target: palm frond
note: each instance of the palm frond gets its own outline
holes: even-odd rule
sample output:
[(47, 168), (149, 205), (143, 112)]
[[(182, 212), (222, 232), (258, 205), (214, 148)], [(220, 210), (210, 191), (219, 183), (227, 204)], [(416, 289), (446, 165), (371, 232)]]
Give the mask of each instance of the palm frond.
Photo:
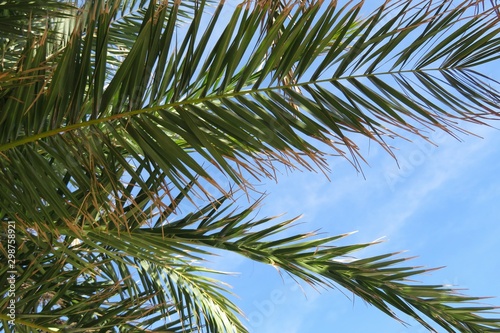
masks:
[[(324, 167), (320, 152), (303, 137), (310, 137), (332, 147), (337, 154), (345, 155), (344, 147), (355, 154), (356, 146), (350, 136), (354, 132), (368, 136), (388, 149), (387, 136), (404, 135), (401, 130), (426, 137), (426, 129), (436, 128), (452, 131), (460, 126), (454, 123), (463, 120), (477, 122), (497, 114), (498, 93), (494, 88), (495, 82), (475, 71), (473, 66), (497, 59), (498, 39), (497, 17), (492, 9), (472, 15), (472, 1), (450, 9), (450, 3), (412, 3), (404, 1), (390, 10), (383, 6), (353, 31), (352, 26), (359, 14), (360, 6), (337, 8), (333, 3), (319, 12), (319, 4), (282, 13), (256, 46), (254, 42), (260, 35), (259, 23), (266, 14), (265, 10), (237, 8), (225, 31), (218, 38), (215, 27), (220, 19), (221, 4), (213, 14), (206, 30), (198, 32), (204, 9), (202, 2), (180, 45), (174, 42), (177, 7), (168, 13), (162, 9), (146, 16), (135, 44), (109, 81), (102, 68), (92, 75), (85, 74), (91, 67), (80, 67), (84, 81), (71, 89), (72, 97), (62, 91), (63, 82), (74, 82), (63, 73), (75, 73), (75, 61), (80, 55), (79, 48), (66, 51), (54, 75), (44, 108), (38, 113), (51, 120), (42, 128), (23, 128), (23, 137), (4, 135), (2, 151), (71, 131), (92, 129), (107, 136), (123, 133), (137, 145), (125, 147), (129, 155), (140, 154), (161, 169), (176, 169), (178, 173), (169, 177), (181, 189), (198, 174), (210, 180), (203, 168), (179, 144), (192, 149), (204, 159), (215, 164), (241, 185), (244, 178), (229, 161), (253, 173), (268, 174), (269, 167), (261, 168), (263, 160), (310, 167), (310, 157), (318, 165)], [(465, 42), (459, 50), (450, 48), (464, 33), (476, 43)], [(201, 61), (213, 38), (216, 46), (208, 55), (205, 62)], [(276, 84), (293, 72), (289, 85)], [(93, 79), (92, 89), (87, 89), (85, 76)], [(442, 52), (426, 46), (437, 42)], [(138, 76), (133, 68), (146, 68)], [(443, 40), (439, 39), (444, 31), (450, 35)], [(157, 22), (148, 20), (155, 15)], [(305, 92), (297, 93), (297, 87)], [(287, 98), (279, 98), (283, 92)], [(170, 147), (167, 151), (159, 147)]]
[[(393, 253), (353, 260), (352, 253), (376, 244), (372, 243), (337, 246), (333, 243), (349, 234), (320, 238), (311, 233), (290, 235), (284, 232), (292, 226), (296, 219), (277, 222), (271, 218), (251, 219), (257, 204), (242, 210), (232, 210), (225, 197), (213, 202), (178, 219), (169, 218), (157, 221), (156, 225), (138, 227), (125, 231), (96, 228), (86, 230), (76, 236), (73, 230), (63, 227), (58, 229), (59, 236), (51, 234), (50, 226), (26, 233), (27, 225), (22, 225), (17, 239), (21, 240), (18, 253), (18, 296), (19, 318), (34, 326), (50, 328), (79, 327), (90, 333), (98, 328), (151, 329), (162, 323), (165, 330), (175, 332), (198, 331), (207, 332), (246, 332), (238, 317), (239, 309), (229, 300), (224, 286), (211, 276), (223, 273), (204, 268), (199, 262), (215, 251), (230, 251), (256, 261), (271, 265), (311, 285), (329, 288), (343, 287), (398, 320), (401, 314), (410, 315), (432, 332), (437, 327), (425, 318), (429, 318), (437, 325), (451, 332), (494, 332), (500, 329), (498, 322), (490, 316), (495, 307), (475, 303), (483, 298), (465, 296), (444, 285), (423, 285), (413, 282), (414, 278), (431, 270), (419, 267), (403, 266), (409, 258), (402, 258)], [(3, 268), (0, 275), (6, 278), (8, 268)], [(3, 309), (7, 303), (7, 296), (0, 305)]]
[[(446, 330), (471, 332), (499, 330), (498, 321), (480, 316), (492, 307), (459, 306), (477, 299), (461, 296), (442, 286), (420, 286), (407, 283), (405, 279), (426, 270), (391, 266), (403, 261), (388, 255), (345, 263), (334, 259), (370, 244), (336, 247), (327, 245), (338, 237), (311, 239), (309, 234), (278, 238), (291, 221), (267, 225), (268, 219), (245, 221), (253, 208), (223, 216), (222, 202), (233, 195), (205, 166), (211, 165), (239, 187), (250, 188), (250, 177), (273, 177), (276, 164), (292, 168), (327, 169), (324, 155), (331, 152), (360, 162), (355, 140), (360, 134), (377, 142), (390, 152), (388, 139), (409, 134), (425, 137), (430, 130), (459, 131), (463, 121), (482, 123), (491, 118), (498, 118), (500, 96), (496, 81), (479, 70), (499, 57), (500, 43), (497, 7), (478, 7), (478, 1), (389, 1), (367, 17), (359, 17), (364, 3), (341, 5), (336, 2), (287, 2), (275, 13), (273, 2), (246, 3), (236, 7), (230, 18), (225, 16), (223, 1), (211, 10), (207, 1), (188, 2), (124, 1), (86, 1), (78, 11), (63, 12), (63, 19), (38, 1), (32, 3), (39, 27), (50, 18), (68, 20), (62, 34), (32, 33), (22, 27), (9, 32), (26, 39), (7, 50), (2, 59), (7, 63), (0, 75), (0, 219), (18, 223), (18, 238), (24, 249), (19, 269), (25, 280), (19, 280), (21, 319), (46, 328), (60, 328), (70, 324), (89, 330), (99, 326), (134, 331), (138, 319), (149, 325), (170, 316), (175, 318), (165, 326), (166, 331), (245, 331), (238, 319), (238, 311), (200, 265), (192, 264), (215, 249), (234, 251), (252, 259), (274, 265), (310, 283), (329, 286), (335, 281), (393, 317), (394, 308), (419, 320), (428, 329), (432, 326), (420, 316), (425, 314)], [(207, 206), (174, 222), (167, 220), (185, 198), (203, 201)], [(19, 9), (23, 15), (20, 24), (30, 23), (29, 10)], [(6, 21), (19, 20), (4, 6)], [(98, 310), (95, 314), (83, 304), (92, 301)], [(130, 277), (142, 277), (141, 284)], [(83, 244), (71, 245), (78, 238)]]
[[(246, 331), (237, 318), (238, 308), (227, 298), (224, 286), (211, 276), (223, 272), (212, 271), (196, 264), (194, 260), (201, 254), (208, 254), (191, 246), (172, 241), (167, 237), (142, 238), (128, 232), (104, 232), (99, 229), (86, 231), (75, 237), (73, 230), (60, 228), (55, 235), (49, 226), (35, 230), (17, 222), (16, 283), (16, 332), (36, 332), (37, 327), (50, 331), (64, 331), (101, 332), (105, 329), (114, 332), (118, 329), (126, 332), (151, 331), (160, 327), (169, 332), (241, 332)], [(0, 275), (5, 283), (10, 275), (8, 267), (4, 266), (0, 271)], [(11, 297), (3, 297), (0, 306), (5, 311)], [(0, 257), (7, 259), (7, 249), (2, 246)], [(2, 234), (2, 245), (6, 243), (7, 234)]]
[(22, 1), (3, 1), (0, 5), (0, 44), (1, 52), (0, 71), (22, 70), (22, 68), (15, 68), (23, 54), (23, 50), (35, 47), (38, 47), (39, 39), (46, 39), (52, 46), (49, 52), (54, 52), (65, 45), (70, 34), (74, 27), (72, 18), (77, 9), (69, 4), (54, 0), (42, 1), (38, 0), (32, 1), (20, 0)]

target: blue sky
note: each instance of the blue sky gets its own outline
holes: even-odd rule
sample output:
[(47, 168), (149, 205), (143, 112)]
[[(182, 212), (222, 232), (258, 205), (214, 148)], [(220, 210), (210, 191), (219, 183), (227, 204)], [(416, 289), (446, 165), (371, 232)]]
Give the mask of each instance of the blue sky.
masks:
[[(387, 142), (393, 146), (398, 163), (382, 148), (364, 138), (358, 139), (362, 155), (367, 159), (368, 165), (363, 165), (363, 173), (359, 173), (344, 159), (335, 156), (328, 160), (332, 171), (328, 176), (330, 180), (320, 173), (301, 172), (285, 173), (278, 176), (278, 183), (267, 181), (257, 187), (268, 194), (257, 217), (272, 216), (286, 213), (283, 219), (303, 215), (299, 225), (289, 232), (306, 232), (316, 230), (332, 235), (355, 231), (359, 231), (345, 239), (345, 243), (369, 242), (383, 237), (386, 241), (354, 255), (361, 257), (405, 250), (404, 257), (418, 256), (409, 265), (432, 267), (447, 267), (419, 277), (419, 281), (430, 284), (445, 284), (467, 289), (463, 293), (475, 296), (500, 296), (500, 285), (498, 281), (500, 273), (500, 226), (498, 222), (500, 214), (500, 176), (500, 131), (491, 127), (466, 124), (462, 126), (479, 136), (459, 134), (460, 141), (441, 132), (429, 133), (429, 138), (439, 146), (434, 146), (420, 138), (411, 138), (413, 142), (398, 140)], [(231, 254), (218, 258), (212, 258), (213, 268), (241, 273), (225, 280), (234, 287), (232, 291), (240, 297), (237, 302), (249, 319), (247, 325), (251, 332), (267, 333), (276, 332), (350, 332), (419, 333), (427, 331), (409, 318), (401, 317), (411, 325), (406, 327), (343, 290), (314, 290), (303, 283), (299, 286), (285, 274), (281, 275), (273, 268), (251, 262), (236, 255)], [(500, 298), (493, 298), (484, 302), (500, 306)], [(496, 73), (495, 68), (489, 68), (489, 74)], [(247, 203), (242, 199), (241, 207)]]
[[(346, 242), (365, 242), (384, 237), (385, 242), (357, 254), (358, 257), (404, 250), (404, 256), (419, 256), (408, 264), (432, 267), (448, 266), (440, 270), (421, 276), (419, 281), (435, 284), (448, 284), (467, 289), (464, 293), (476, 296), (500, 296), (499, 274), (500, 270), (499, 216), (500, 180), (497, 175), (500, 170), (500, 132), (493, 128), (468, 125), (469, 129), (483, 137), (461, 136), (463, 143), (443, 134), (430, 135), (440, 147), (435, 147), (418, 139), (411, 143), (398, 141), (396, 154), (401, 167), (382, 149), (373, 145), (362, 147), (369, 164), (363, 167), (364, 177), (345, 160), (334, 156), (330, 161), (332, 169), (329, 182), (323, 174), (299, 172), (279, 176), (279, 183), (267, 182), (264, 187), (269, 192), (258, 216), (272, 216), (286, 212), (285, 219), (303, 214), (302, 223), (296, 227), (296, 231), (310, 231), (319, 229), (327, 234), (338, 234), (358, 230)], [(238, 302), (250, 320), (248, 326), (252, 332), (359, 332), (414, 333), (427, 332), (422, 327), (404, 317), (412, 326), (406, 327), (342, 290), (314, 290), (301, 283), (303, 290), (287, 276), (282, 277), (272, 268), (250, 262), (235, 255), (221, 257), (213, 263), (218, 268), (242, 273), (226, 280), (234, 287), (233, 292), (240, 296)], [(484, 300), (489, 304), (500, 305), (500, 299)]]

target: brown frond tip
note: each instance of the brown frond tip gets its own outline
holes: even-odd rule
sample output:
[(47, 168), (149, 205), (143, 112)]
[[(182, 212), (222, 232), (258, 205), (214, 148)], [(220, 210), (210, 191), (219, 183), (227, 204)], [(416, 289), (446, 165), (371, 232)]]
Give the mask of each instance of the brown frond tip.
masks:
[(478, 14), (485, 11), (485, 10), (492, 9), (500, 20), (500, 5), (497, 0), (489, 0), (489, 4), (487, 4), (487, 1), (483, 0), (472, 0), (472, 4), (474, 4), (475, 8), (476, 14)]

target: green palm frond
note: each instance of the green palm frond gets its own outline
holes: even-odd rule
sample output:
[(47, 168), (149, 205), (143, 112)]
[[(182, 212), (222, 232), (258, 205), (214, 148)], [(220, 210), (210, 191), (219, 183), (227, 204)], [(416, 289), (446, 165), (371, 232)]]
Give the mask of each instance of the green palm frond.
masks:
[[(310, 235), (280, 236), (291, 221), (272, 224), (269, 219), (247, 221), (254, 207), (224, 215), (223, 201), (233, 197), (224, 181), (249, 190), (252, 179), (272, 177), (278, 164), (292, 168), (327, 169), (324, 154), (334, 153), (360, 162), (356, 142), (360, 134), (377, 142), (390, 152), (389, 138), (410, 135), (425, 136), (429, 130), (443, 130), (453, 134), (465, 121), (479, 123), (498, 116), (500, 95), (495, 80), (481, 73), (482, 66), (498, 60), (500, 48), (498, 8), (473, 1), (389, 1), (366, 17), (359, 16), (364, 3), (280, 2), (266, 1), (240, 4), (228, 17), (223, 1), (213, 9), (208, 1), (81, 1), (81, 7), (54, 12), (60, 2), (10, 1), (0, 3), (1, 18), (15, 25), (0, 25), (11, 39), (1, 39), (3, 49), (0, 91), (0, 219), (16, 222), (20, 252), (19, 308), (28, 333), (39, 327), (88, 331), (106, 329), (124, 331), (148, 329), (166, 319), (163, 330), (174, 332), (202, 331), (211, 332), (245, 331), (236, 307), (210, 274), (217, 274), (194, 262), (216, 251), (227, 250), (279, 267), (309, 283), (329, 286), (336, 282), (393, 317), (395, 310), (410, 315), (431, 329), (423, 314), (448, 331), (474, 332), (499, 331), (498, 320), (481, 316), (493, 308), (461, 305), (478, 299), (461, 296), (444, 287), (413, 285), (404, 279), (426, 270), (394, 266), (404, 261), (388, 255), (342, 263), (336, 259), (371, 244), (335, 247), (328, 244), (338, 238), (313, 239)], [(176, 221), (170, 219), (182, 201), (201, 202), (200, 208)], [(222, 183), (207, 165), (226, 177)], [(95, 311), (84, 304), (88, 301), (95, 305)]]
[[(80, 48), (66, 49), (48, 89), (50, 95), (39, 112), (47, 121), (43, 128), (15, 128), (3, 132), (3, 151), (75, 130), (87, 131), (91, 128), (105, 136), (119, 132), (139, 145), (123, 145), (128, 155), (141, 154), (158, 168), (177, 170), (170, 178), (180, 189), (197, 175), (210, 179), (199, 163), (178, 146), (180, 142), (223, 170), (238, 184), (244, 180), (230, 160), (252, 173), (266, 174), (258, 160), (277, 161), (290, 165), (294, 163), (311, 166), (305, 155), (321, 165), (321, 153), (302, 137), (307, 136), (332, 146), (337, 153), (344, 154), (344, 147), (355, 153), (356, 145), (349, 136), (352, 132), (364, 134), (385, 146), (386, 135), (402, 135), (397, 128), (424, 136), (420, 126), (450, 130), (456, 128), (451, 121), (466, 120), (477, 122), (486, 117), (496, 115), (498, 95), (489, 79), (474, 72), (473, 66), (496, 59), (498, 46), (496, 16), (492, 9), (470, 17), (471, 4), (448, 9), (449, 3), (437, 5), (430, 3), (417, 10), (404, 3), (389, 12), (383, 7), (368, 18), (353, 32), (351, 26), (358, 16), (360, 7), (338, 8), (332, 4), (320, 12), (317, 5), (281, 14), (257, 46), (253, 43), (260, 34), (259, 23), (266, 11), (238, 8), (219, 39), (215, 27), (220, 19), (221, 4), (212, 16), (207, 28), (201, 33), (199, 29), (203, 16), (203, 2), (180, 42), (175, 24), (178, 10), (152, 12), (144, 18), (144, 23), (134, 45), (112, 77), (105, 75), (105, 61), (95, 60), (102, 67), (93, 69), (88, 64), (78, 63)], [(13, 96), (6, 106), (14, 110), (14, 104), (27, 118), (38, 105), (25, 103), (22, 108)], [(426, 46), (438, 40), (440, 49), (453, 46), (459, 37), (464, 47), (443, 53)], [(285, 86), (277, 83), (293, 71), (292, 83)], [(216, 45), (203, 63), (202, 59), (212, 39)], [(77, 36), (74, 44), (83, 43), (84, 50), (89, 40)], [(440, 35), (446, 30), (451, 33), (440, 42)], [(415, 69), (406, 66), (416, 56)], [(62, 82), (76, 82), (72, 89)], [(78, 72), (81, 83), (71, 78)], [(289, 105), (300, 106), (298, 111)], [(305, 90), (302, 95), (295, 88)], [(133, 68), (142, 68), (138, 74)], [(283, 92), (288, 98), (279, 98)], [(161, 147), (170, 147), (166, 153)]]
[[(192, 246), (173, 241), (168, 235), (144, 238), (140, 228), (133, 232), (93, 229), (79, 234), (77, 239), (73, 230), (60, 228), (53, 234), (49, 227), (35, 231), (26, 225), (16, 224), (18, 249), (16, 254), (18, 278), (16, 282), (17, 311), (16, 332), (32, 332), (29, 328), (43, 327), (48, 330), (94, 332), (105, 330), (131, 332), (156, 329), (161, 325), (167, 332), (223, 332), (246, 331), (235, 315), (240, 312), (225, 294), (225, 288), (210, 275), (223, 273), (204, 268), (196, 263), (200, 255), (210, 254)], [(3, 281), (7, 281), (9, 270), (6, 265), (0, 272)], [(5, 309), (10, 298), (4, 296), (0, 308)], [(6, 249), (2, 248), (2, 258), (6, 259)], [(2, 319), (9, 320), (3, 314)]]
[[(80, 327), (86, 332), (118, 327), (124, 331), (136, 329), (152, 329), (162, 323), (165, 330), (173, 332), (247, 332), (237, 316), (239, 310), (229, 299), (224, 287), (212, 275), (224, 273), (202, 267), (203, 258), (221, 250), (234, 252), (253, 260), (274, 266), (312, 285), (330, 288), (344, 287), (397, 320), (400, 313), (411, 316), (432, 332), (434, 325), (424, 319), (423, 314), (448, 331), (471, 332), (493, 332), (500, 329), (498, 322), (482, 317), (493, 311), (495, 307), (475, 305), (482, 298), (465, 296), (444, 285), (418, 285), (411, 279), (430, 270), (417, 267), (402, 266), (408, 259), (389, 254), (353, 260), (352, 253), (377, 243), (335, 246), (334, 242), (348, 235), (318, 238), (312, 233), (284, 236), (296, 219), (276, 222), (271, 218), (255, 220), (250, 218), (256, 206), (241, 210), (231, 210), (231, 204), (225, 204), (226, 198), (221, 198), (176, 220), (174, 215), (150, 227), (145, 226), (126, 231), (97, 229), (87, 230), (75, 237), (71, 229), (58, 228), (59, 236), (48, 234), (50, 229), (19, 233), (18, 269), (20, 277), (17, 290), (20, 319), (35, 327), (57, 328)], [(9, 275), (5, 267), (1, 272), (2, 280)], [(0, 307), (5, 307), (9, 298), (5, 298)]]
[[(1, 56), (0, 69), (1, 72), (14, 70), (23, 71), (23, 69), (18, 63), (19, 60), (29, 48), (45, 48), (51, 53), (55, 52), (62, 47), (64, 47), (74, 27), (73, 15), (77, 9), (69, 4), (54, 0), (43, 1), (39, 0), (29, 1), (25, 0), (19, 1), (12, 1), (3, 1), (0, 5), (0, 30), (1, 34), (0, 39)], [(4, 82), (2, 82), (2, 88), (5, 89)], [(45, 47), (39, 44), (46, 43)]]

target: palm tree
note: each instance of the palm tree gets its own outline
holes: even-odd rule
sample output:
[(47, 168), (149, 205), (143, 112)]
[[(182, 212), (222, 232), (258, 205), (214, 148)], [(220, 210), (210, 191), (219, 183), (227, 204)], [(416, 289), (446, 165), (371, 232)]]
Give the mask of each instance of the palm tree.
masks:
[(260, 199), (243, 209), (233, 208), (235, 193), (253, 191), (252, 185), (262, 177), (274, 177), (275, 167), (326, 171), (325, 154), (340, 154), (359, 168), (362, 158), (355, 145), (360, 136), (372, 139), (391, 153), (387, 138), (411, 135), (425, 137), (429, 130), (442, 130), (454, 135), (464, 121), (479, 123), (498, 118), (500, 94), (493, 79), (480, 72), (482, 66), (500, 57), (499, 15), (497, 6), (483, 1), (387, 1), (368, 16), (361, 16), (364, 4), (314, 1), (247, 1), (235, 7), (207, 1), (113, 0), (73, 1), (11, 0), (0, 2), (2, 57), (0, 79), (0, 216), (2, 225), (0, 255), (8, 265), (0, 268), (3, 295), (0, 318), (5, 332), (246, 332), (241, 313), (220, 279), (221, 272), (207, 269), (204, 260), (213, 253), (229, 251), (275, 267), (314, 286), (342, 286), (395, 319), (408, 314), (430, 331), (440, 327), (450, 332), (499, 332), (500, 320), (488, 314), (494, 307), (471, 304), (481, 298), (464, 296), (443, 285), (420, 285), (408, 279), (429, 270), (400, 265), (407, 259), (393, 253), (355, 260), (343, 260), (347, 255), (376, 243), (335, 246), (343, 235), (320, 238), (313, 233), (290, 235), (282, 233), (295, 221), (252, 217)]

